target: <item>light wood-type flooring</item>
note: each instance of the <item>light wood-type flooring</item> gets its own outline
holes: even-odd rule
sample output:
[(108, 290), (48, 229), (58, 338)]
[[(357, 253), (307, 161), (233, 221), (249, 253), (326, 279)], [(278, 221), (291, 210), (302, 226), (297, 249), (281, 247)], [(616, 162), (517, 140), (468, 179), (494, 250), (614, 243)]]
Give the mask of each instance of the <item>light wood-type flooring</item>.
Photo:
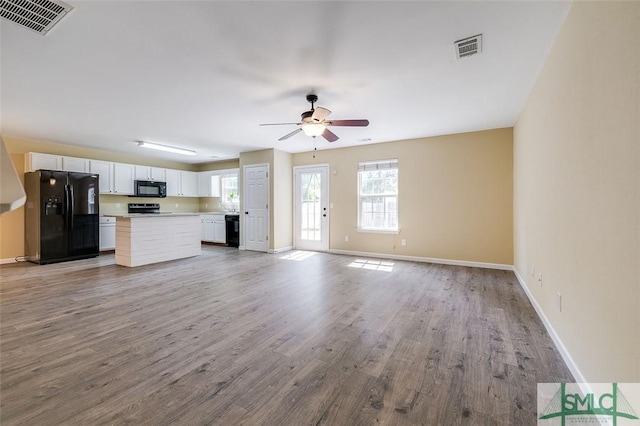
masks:
[(433, 425), (536, 425), (536, 383), (574, 381), (512, 272), (398, 261), (381, 261), (324, 253), (290, 252), (278, 254), (252, 253), (224, 247), (203, 246), (202, 256), (130, 269), (115, 265), (113, 253), (87, 260), (40, 266), (26, 263), (1, 266), (0, 305), (0, 425), (168, 425), (318, 425), (398, 424)]

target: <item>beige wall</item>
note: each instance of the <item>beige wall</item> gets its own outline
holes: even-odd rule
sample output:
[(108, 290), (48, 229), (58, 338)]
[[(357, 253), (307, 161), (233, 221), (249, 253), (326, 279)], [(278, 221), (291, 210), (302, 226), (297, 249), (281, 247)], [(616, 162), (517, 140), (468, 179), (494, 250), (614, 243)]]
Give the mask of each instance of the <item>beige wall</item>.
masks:
[[(3, 213), (0, 217), (0, 260), (13, 258), (24, 255), (24, 206), (14, 210)], [(24, 186), (24, 154), (14, 154), (9, 151), (17, 173)]]
[(228, 169), (239, 168), (239, 159), (231, 159), (233, 160), (228, 160), (199, 164), (197, 170), (200, 171), (223, 170)]
[[(337, 149), (317, 151), (314, 160), (312, 151), (293, 155), (294, 166), (322, 163), (328, 163), (330, 167), (330, 199), (334, 206), (330, 211), (330, 248), (332, 249), (508, 265), (512, 265), (512, 128), (494, 130)], [(359, 161), (397, 158), (399, 162), (399, 234), (389, 234), (357, 232), (357, 166)], [(406, 240), (406, 246), (401, 246), (401, 238)]]
[(273, 246), (274, 250), (289, 248), (293, 247), (293, 175), (292, 154), (278, 150), (274, 150), (273, 179), (273, 220)]
[[(586, 380), (593, 382), (640, 382), (640, 54), (637, 45), (640, 35), (640, 2), (574, 2), (514, 130), (514, 213), (515, 267)], [(562, 293), (562, 312), (558, 310), (557, 293)], [(543, 274), (541, 287), (536, 280), (539, 273)]]

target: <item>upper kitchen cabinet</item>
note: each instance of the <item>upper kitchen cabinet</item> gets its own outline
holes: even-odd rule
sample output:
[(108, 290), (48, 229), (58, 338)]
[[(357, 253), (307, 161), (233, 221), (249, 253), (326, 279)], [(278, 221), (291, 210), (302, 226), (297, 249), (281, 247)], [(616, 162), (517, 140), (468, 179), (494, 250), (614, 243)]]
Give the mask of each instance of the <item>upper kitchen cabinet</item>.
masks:
[(161, 181), (160, 182), (166, 181), (166, 170), (163, 168), (135, 165), (135, 180)]
[(203, 197), (220, 197), (220, 176), (211, 171), (207, 171), (203, 172), (198, 172), (198, 196)]
[(198, 188), (197, 173), (188, 171), (181, 171), (181, 182), (182, 196), (194, 197), (198, 197)]
[(62, 170), (62, 156), (56, 155), (37, 153), (30, 152), (25, 155), (25, 172), (32, 172), (38, 170)]
[(166, 169), (167, 196), (198, 197), (198, 175), (196, 172)]
[(84, 158), (70, 157), (65, 156), (30, 152), (25, 155), (25, 171), (30, 172), (38, 170), (50, 170), (76, 172), (80, 172), (85, 173), (90, 171), (89, 166), (89, 160)]
[(82, 158), (70, 157), (62, 157), (62, 170), (70, 172), (78, 172), (85, 173), (89, 172), (90, 167), (89, 164), (90, 160)]
[(114, 163), (113, 174), (113, 193), (121, 195), (134, 195), (134, 165), (128, 164), (118, 163)]
[(113, 193), (114, 189), (113, 187), (114, 163), (97, 160), (89, 160), (89, 173), (99, 174), (99, 190), (100, 194), (109, 194)]
[(99, 175), (99, 190), (101, 194), (134, 195), (134, 174), (135, 166), (130, 164), (108, 162), (97, 160), (89, 160), (89, 169), (91, 173), (95, 173)]

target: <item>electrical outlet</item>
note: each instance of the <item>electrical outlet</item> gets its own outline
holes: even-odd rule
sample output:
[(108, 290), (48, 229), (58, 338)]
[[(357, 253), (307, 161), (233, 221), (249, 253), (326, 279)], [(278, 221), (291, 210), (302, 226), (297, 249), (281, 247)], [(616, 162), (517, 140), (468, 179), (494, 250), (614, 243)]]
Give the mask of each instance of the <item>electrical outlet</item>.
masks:
[(118, 208), (118, 210), (121, 206), (121, 204), (120, 203), (116, 203), (116, 208)]
[(175, 203), (175, 208), (178, 208), (179, 206), (179, 204), (177, 203)]
[(559, 312), (562, 312), (562, 295), (561, 293), (557, 293), (558, 303), (558, 308)]
[(349, 236), (347, 235), (345, 235), (344, 240), (346, 242), (350, 241), (349, 240)]
[(531, 277), (534, 277), (535, 275), (535, 265), (532, 264), (531, 269)]
[(401, 239), (401, 246), (406, 246), (406, 239)]
[(208, 203), (205, 203), (205, 208), (208, 208)]
[(538, 280), (539, 286), (542, 286), (542, 273), (539, 273)]

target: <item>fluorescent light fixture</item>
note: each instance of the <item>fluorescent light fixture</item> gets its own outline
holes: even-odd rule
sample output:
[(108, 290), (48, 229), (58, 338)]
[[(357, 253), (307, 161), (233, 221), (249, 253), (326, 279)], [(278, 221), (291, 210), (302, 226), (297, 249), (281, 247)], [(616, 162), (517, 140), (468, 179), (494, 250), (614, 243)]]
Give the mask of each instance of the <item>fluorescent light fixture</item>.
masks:
[(306, 123), (302, 125), (302, 129), (304, 133), (308, 136), (312, 137), (316, 137), (322, 135), (325, 129), (325, 125), (320, 123)]
[(154, 149), (169, 152), (181, 154), (186, 155), (197, 155), (196, 151), (191, 150), (182, 148), (165, 145), (143, 141), (138, 141), (138, 146), (140, 147)]

